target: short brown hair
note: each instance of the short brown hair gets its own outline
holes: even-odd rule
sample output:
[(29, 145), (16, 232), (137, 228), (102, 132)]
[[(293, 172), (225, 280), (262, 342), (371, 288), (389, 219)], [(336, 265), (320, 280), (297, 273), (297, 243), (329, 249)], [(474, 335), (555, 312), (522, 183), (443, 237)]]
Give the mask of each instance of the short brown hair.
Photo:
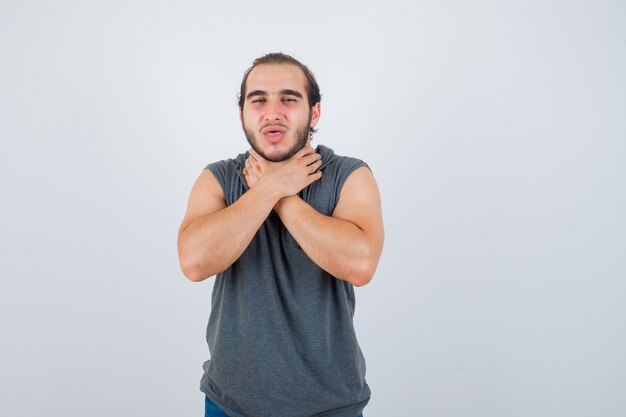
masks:
[(248, 68), (244, 74), (240, 89), (238, 96), (238, 105), (242, 110), (245, 102), (246, 84), (250, 72), (258, 65), (265, 64), (291, 64), (300, 68), (304, 73), (306, 80), (306, 86), (309, 105), (311, 107), (321, 101), (321, 95), (319, 86), (312, 72), (306, 66), (296, 59), (288, 55), (281, 52), (269, 53), (254, 60), (252, 66)]

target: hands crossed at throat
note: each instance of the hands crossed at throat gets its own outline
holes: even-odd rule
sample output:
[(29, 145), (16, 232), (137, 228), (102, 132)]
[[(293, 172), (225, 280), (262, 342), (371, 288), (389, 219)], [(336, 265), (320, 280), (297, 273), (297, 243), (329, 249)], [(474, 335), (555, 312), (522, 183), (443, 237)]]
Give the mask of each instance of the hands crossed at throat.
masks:
[(281, 162), (271, 162), (266, 160), (251, 148), (249, 151), (249, 156), (246, 160), (243, 174), (249, 188), (256, 187), (264, 187), (269, 192), (277, 193), (279, 198), (295, 195), (312, 183), (320, 179), (323, 174), (318, 170), (322, 163), (320, 154), (319, 156), (311, 146), (306, 146), (290, 158)]

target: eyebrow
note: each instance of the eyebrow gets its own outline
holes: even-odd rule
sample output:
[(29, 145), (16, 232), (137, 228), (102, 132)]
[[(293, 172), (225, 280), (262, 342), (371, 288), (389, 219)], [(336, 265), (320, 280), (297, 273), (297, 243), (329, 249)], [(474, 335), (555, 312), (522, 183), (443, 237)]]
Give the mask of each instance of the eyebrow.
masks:
[(285, 90), (281, 90), (281, 94), (284, 95), (290, 95), (300, 98), (304, 97), (302, 95), (302, 94), (297, 91), (289, 89), (283, 89)]
[[(303, 95), (299, 92), (295, 90), (289, 89), (284, 89), (280, 91), (281, 96), (282, 95), (289, 95), (294, 96), (299, 98), (303, 98)], [(256, 96), (264, 96), (269, 94), (265, 91), (261, 90), (255, 90), (250, 92), (246, 95), (246, 99), (249, 99)]]

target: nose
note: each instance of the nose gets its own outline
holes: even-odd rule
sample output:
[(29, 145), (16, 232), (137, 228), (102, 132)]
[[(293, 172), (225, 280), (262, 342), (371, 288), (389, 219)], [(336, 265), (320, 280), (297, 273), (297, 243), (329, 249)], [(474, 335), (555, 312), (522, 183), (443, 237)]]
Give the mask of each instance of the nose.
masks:
[(264, 117), (266, 121), (272, 121), (281, 119), (283, 115), (282, 110), (279, 103), (273, 100), (267, 102), (265, 109), (265, 113)]

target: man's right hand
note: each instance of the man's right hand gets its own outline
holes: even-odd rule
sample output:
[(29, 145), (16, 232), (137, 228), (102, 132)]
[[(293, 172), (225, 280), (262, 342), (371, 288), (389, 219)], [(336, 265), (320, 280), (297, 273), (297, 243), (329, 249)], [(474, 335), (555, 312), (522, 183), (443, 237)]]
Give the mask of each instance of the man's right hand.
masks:
[(252, 149), (249, 151), (250, 155), (246, 161), (246, 165), (244, 171), (244, 176), (250, 188), (255, 187), (260, 188), (269, 193), (275, 193), (279, 199), (290, 196), (295, 195), (312, 183), (320, 179), (322, 175), (321, 171), (317, 171), (322, 164), (321, 157), (311, 146), (307, 145), (287, 160), (280, 162), (269, 162)]

